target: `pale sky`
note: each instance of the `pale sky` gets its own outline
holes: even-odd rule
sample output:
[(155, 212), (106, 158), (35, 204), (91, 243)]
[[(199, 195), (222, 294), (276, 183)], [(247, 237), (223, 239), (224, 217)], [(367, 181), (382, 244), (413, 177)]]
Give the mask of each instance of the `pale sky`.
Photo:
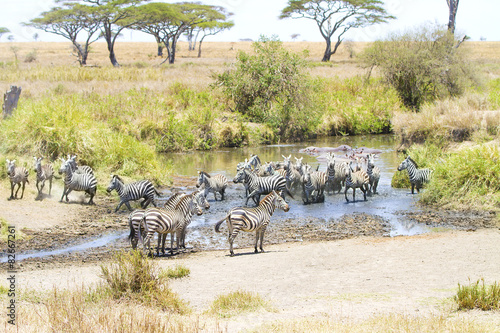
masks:
[[(266, 36), (277, 35), (281, 41), (291, 41), (291, 34), (301, 34), (296, 40), (303, 41), (324, 41), (314, 21), (305, 19), (292, 19), (278, 20), (281, 10), (287, 5), (287, 0), (201, 0), (202, 3), (222, 6), (234, 14), (231, 18), (236, 24), (231, 30), (213, 36), (206, 37), (205, 41), (237, 41), (244, 38), (257, 40), (261, 34)], [(397, 18), (386, 24), (381, 24), (362, 29), (353, 29), (346, 35), (346, 39), (357, 41), (371, 41), (384, 38), (391, 31), (401, 31), (427, 23), (435, 23), (446, 26), (448, 18), (448, 8), (445, 0), (384, 0), (386, 10)], [(457, 33), (466, 34), (476, 41), (482, 38), (488, 41), (500, 41), (500, 25), (498, 21), (500, 10), (500, 0), (460, 0), (456, 22)], [(28, 27), (24, 27), (20, 24), (38, 16), (41, 12), (50, 10), (56, 3), (52, 0), (0, 0), (0, 27), (7, 27), (18, 42), (33, 41), (33, 35), (38, 32), (40, 41), (67, 41), (64, 38)], [(154, 41), (153, 37), (136, 31), (126, 30), (123, 35), (122, 41)], [(0, 40), (0, 42), (8, 42), (6, 33)], [(162, 2), (180, 2), (167, 0)]]

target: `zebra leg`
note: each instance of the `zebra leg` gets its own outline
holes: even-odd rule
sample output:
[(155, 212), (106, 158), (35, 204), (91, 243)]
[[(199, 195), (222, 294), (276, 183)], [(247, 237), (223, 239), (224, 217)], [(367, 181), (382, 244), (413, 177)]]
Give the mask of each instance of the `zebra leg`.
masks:
[(347, 194), (349, 188), (346, 186), (344, 194), (345, 194), (345, 198), (348, 203), (349, 201)]
[(125, 203), (125, 204), (129, 210), (130, 211), (132, 211), (133, 210), (128, 201), (126, 202)]
[(18, 194), (18, 193), (21, 187), (21, 183), (16, 184), (18, 185), (17, 189), (15, 193), (15, 197), (17, 200)]
[(364, 201), (367, 201), (367, 189), (363, 187), (361, 187), (361, 189), (363, 193), (364, 197)]
[(12, 181), (11, 184), (11, 195), (9, 199), (9, 200), (14, 198), (13, 192), (14, 190), (15, 185)]
[(258, 253), (258, 242), (260, 238), (260, 229), (257, 229), (256, 232), (255, 247), (254, 253)]
[(66, 185), (63, 190), (63, 193), (61, 197), (60, 202), (62, 202), (67, 190)]
[(415, 184), (413, 183), (411, 183), (411, 194), (415, 194), (414, 193)]
[(224, 200), (225, 190), (226, 189), (222, 189), (220, 192), (221, 196), (221, 201)]
[(25, 188), (25, 184), (27, 183), (23, 182), (22, 185), (22, 193), (20, 199), (22, 199), (24, 194)]
[(95, 189), (87, 192), (90, 196), (90, 199), (88, 203), (90, 205), (94, 205), (95, 203), (93, 202), (93, 198), (95, 195)]
[(239, 229), (234, 229), (232, 233), (231, 233), (229, 237), (230, 251), (230, 255), (231, 257), (234, 256), (233, 245), (234, 240), (239, 232)]
[(353, 189), (353, 202), (355, 202), (355, 192), (356, 188), (355, 187), (351, 188)]
[(49, 181), (49, 197), (51, 194), (52, 182), (52, 178), (50, 178)]

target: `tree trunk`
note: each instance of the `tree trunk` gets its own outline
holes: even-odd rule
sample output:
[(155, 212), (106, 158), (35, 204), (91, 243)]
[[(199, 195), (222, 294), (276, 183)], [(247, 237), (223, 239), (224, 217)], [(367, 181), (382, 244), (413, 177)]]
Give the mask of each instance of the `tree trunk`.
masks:
[(111, 62), (114, 67), (118, 67), (120, 66), (118, 62), (117, 61), (114, 51), (114, 39), (112, 35), (110, 27), (109, 27), (105, 25), (104, 28), (105, 32), (104, 35), (109, 53), (109, 58)]
[(171, 50), (169, 54), (169, 64), (174, 64), (175, 60), (176, 45), (177, 41), (175, 38), (174, 38), (171, 45)]
[(198, 58), (201, 58), (201, 48), (203, 40), (204, 37), (202, 37), (199, 42), (198, 51)]
[(15, 86), (11, 86), (9, 90), (4, 94), (4, 101), (2, 109), (3, 111), (3, 117), (6, 118), (10, 116), (15, 108), (17, 108), (18, 101), (21, 93), (22, 88), (20, 87)]
[(110, 45), (108, 45), (109, 54), (109, 58), (111, 62), (114, 67), (118, 67), (120, 66), (118, 62), (117, 61), (114, 51), (114, 45), (112, 44)]
[(454, 34), (455, 30), (455, 27), (456, 23), (455, 22), (457, 10), (458, 8), (459, 0), (447, 0), (448, 5), (449, 9), (449, 16), (448, 31), (453, 34)]
[(163, 55), (163, 47), (161, 39), (157, 36), (155, 36), (155, 37), (157, 44), (157, 56), (162, 57)]
[(330, 61), (331, 55), (331, 40), (329, 38), (325, 38), (326, 42), (326, 47), (322, 61), (322, 62), (326, 62)]

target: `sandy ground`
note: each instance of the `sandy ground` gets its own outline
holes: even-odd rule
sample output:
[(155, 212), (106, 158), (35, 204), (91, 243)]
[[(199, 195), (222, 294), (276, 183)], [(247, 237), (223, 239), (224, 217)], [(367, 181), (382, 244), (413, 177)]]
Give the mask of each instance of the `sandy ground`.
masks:
[[(252, 248), (235, 248), (236, 257), (229, 257), (227, 250), (198, 252), (183, 256), (154, 259), (162, 267), (172, 267), (181, 263), (192, 271), (188, 277), (170, 282), (172, 289), (188, 302), (196, 313), (203, 313), (218, 295), (232, 291), (240, 290), (257, 292), (269, 301), (273, 310), (241, 315), (221, 322), (230, 332), (257, 327), (261, 324), (277, 320), (325, 315), (356, 320), (365, 319), (373, 315), (394, 313), (412, 315), (423, 315), (440, 313), (451, 306), (450, 298), (456, 293), (458, 283), (464, 284), (484, 278), (487, 284), (500, 280), (500, 230), (496, 228), (481, 228), (474, 231), (445, 231), (410, 237), (362, 237), (340, 240), (309, 242), (300, 242), (266, 245), (266, 253), (254, 254)], [(8, 201), (3, 194), (0, 200), (0, 216), (19, 227), (45, 228), (70, 222), (90, 210), (107, 210), (105, 202), (98, 202), (97, 207), (75, 204), (60, 204), (55, 197), (40, 201), (34, 201), (35, 192), (28, 190), (24, 200)], [(17, 288), (23, 289), (49, 290), (55, 286), (59, 288), (70, 288), (100, 282), (98, 263), (69, 262), (61, 267), (36, 269), (17, 272)], [(500, 328), (500, 312), (467, 312), (458, 314), (446, 311), (457, 316), (471, 317), (479, 321), (498, 323)], [(0, 279), (5, 282), (6, 273), (2, 272)], [(0, 193), (5, 194), (7, 190), (3, 184)]]

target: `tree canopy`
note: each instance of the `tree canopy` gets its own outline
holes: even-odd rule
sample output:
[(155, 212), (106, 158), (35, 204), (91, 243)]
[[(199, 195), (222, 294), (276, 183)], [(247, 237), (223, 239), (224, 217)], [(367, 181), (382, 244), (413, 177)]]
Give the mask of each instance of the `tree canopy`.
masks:
[[(379, 0), (289, 0), (287, 5), (281, 12), (280, 19), (290, 18), (297, 19), (303, 18), (314, 20), (318, 27), (322, 36), (326, 42), (326, 47), (322, 61), (329, 61), (331, 57), (335, 53), (342, 42), (346, 32), (353, 28), (360, 28), (379, 23), (384, 23), (395, 17), (389, 15), (383, 7), (383, 1)], [(337, 40), (333, 49), (331, 40), (336, 34)]]

